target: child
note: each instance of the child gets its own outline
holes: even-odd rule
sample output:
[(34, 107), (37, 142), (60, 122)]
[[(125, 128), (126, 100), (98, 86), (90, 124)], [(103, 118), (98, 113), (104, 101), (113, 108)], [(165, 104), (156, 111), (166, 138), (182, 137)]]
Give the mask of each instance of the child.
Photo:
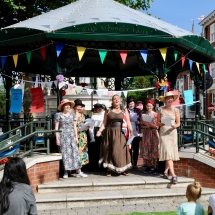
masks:
[(215, 194), (212, 194), (209, 198), (208, 214), (209, 215), (215, 215)]
[(201, 194), (201, 186), (198, 182), (194, 182), (194, 184), (189, 184), (187, 187), (186, 193), (186, 197), (188, 201), (189, 202), (182, 203), (179, 207), (177, 211), (177, 214), (180, 215), (204, 215), (204, 210), (202, 205), (195, 201), (200, 198)]

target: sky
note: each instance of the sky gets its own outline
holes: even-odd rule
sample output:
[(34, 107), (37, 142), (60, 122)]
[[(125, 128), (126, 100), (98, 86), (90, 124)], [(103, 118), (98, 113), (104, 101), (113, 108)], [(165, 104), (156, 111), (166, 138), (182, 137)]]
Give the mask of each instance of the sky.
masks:
[(170, 23), (186, 30), (191, 31), (192, 29), (192, 19), (194, 19), (194, 21), (195, 33), (200, 36), (202, 28), (197, 24), (202, 20), (198, 20), (198, 17), (202, 15), (207, 16), (213, 11), (215, 10), (215, 0), (153, 0), (155, 1), (151, 3), (151, 8), (147, 11), (153, 16), (159, 18), (164, 21)]

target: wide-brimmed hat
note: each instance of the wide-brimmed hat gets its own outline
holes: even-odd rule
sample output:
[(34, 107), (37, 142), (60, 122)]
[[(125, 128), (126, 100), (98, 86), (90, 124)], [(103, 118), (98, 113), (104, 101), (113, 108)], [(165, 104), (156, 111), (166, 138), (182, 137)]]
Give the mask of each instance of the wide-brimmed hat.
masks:
[(69, 101), (68, 99), (63, 99), (59, 105), (58, 108), (59, 111), (62, 111), (62, 108), (64, 104), (69, 103), (70, 103), (71, 108), (73, 108), (75, 104), (73, 101)]
[(165, 94), (161, 100), (163, 102), (164, 102), (166, 97), (172, 96), (173, 97), (173, 101), (175, 101), (178, 97), (178, 95), (176, 95), (171, 92), (169, 92), (165, 93)]
[(80, 99), (76, 99), (74, 102), (76, 107), (77, 106), (80, 105), (80, 106), (85, 107), (85, 106)]
[(93, 105), (95, 109), (96, 108), (104, 108), (102, 104), (98, 103), (97, 103)]
[(128, 96), (130, 97), (127, 97), (127, 104), (131, 103), (129, 102), (134, 102), (134, 98), (132, 96)]

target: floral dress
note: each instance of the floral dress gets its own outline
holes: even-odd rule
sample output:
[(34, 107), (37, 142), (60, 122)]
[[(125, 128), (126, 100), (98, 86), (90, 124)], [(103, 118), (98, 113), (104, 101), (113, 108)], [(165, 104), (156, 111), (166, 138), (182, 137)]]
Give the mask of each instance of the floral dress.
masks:
[[(150, 160), (159, 158), (159, 142), (158, 127), (156, 128), (144, 128), (144, 130), (142, 138), (142, 142), (140, 150), (140, 156), (144, 158), (146, 160)], [(154, 112), (152, 116), (152, 124), (155, 125), (157, 124), (157, 113)], [(144, 121), (143, 120), (143, 125), (145, 125)]]
[[(88, 150), (88, 146), (87, 135), (85, 131), (80, 131), (82, 132), (78, 132), (78, 147), (80, 155), (81, 160), (81, 164), (84, 165), (88, 164), (89, 162)], [(83, 123), (84, 124), (85, 122), (85, 117), (83, 114), (82, 116), (77, 118), (77, 129), (80, 129)]]
[(81, 167), (80, 157), (76, 141), (75, 140), (75, 134), (73, 126), (73, 122), (77, 119), (76, 118), (75, 114), (71, 112), (71, 113), (68, 117), (66, 116), (61, 112), (55, 114), (55, 122), (59, 122), (59, 130), (61, 130), (63, 131), (59, 133), (60, 145), (61, 152), (62, 154), (62, 158), (65, 170), (73, 170), (80, 169)]

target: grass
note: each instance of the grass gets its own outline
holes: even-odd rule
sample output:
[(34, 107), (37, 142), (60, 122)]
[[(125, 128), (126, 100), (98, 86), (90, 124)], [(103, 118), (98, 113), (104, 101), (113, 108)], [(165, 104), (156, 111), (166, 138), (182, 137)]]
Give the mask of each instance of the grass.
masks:
[[(150, 212), (142, 213), (136, 212), (124, 214), (117, 214), (120, 215), (177, 215), (177, 213), (173, 211), (171, 212)], [(205, 215), (207, 215), (208, 214), (206, 210), (205, 213)]]

